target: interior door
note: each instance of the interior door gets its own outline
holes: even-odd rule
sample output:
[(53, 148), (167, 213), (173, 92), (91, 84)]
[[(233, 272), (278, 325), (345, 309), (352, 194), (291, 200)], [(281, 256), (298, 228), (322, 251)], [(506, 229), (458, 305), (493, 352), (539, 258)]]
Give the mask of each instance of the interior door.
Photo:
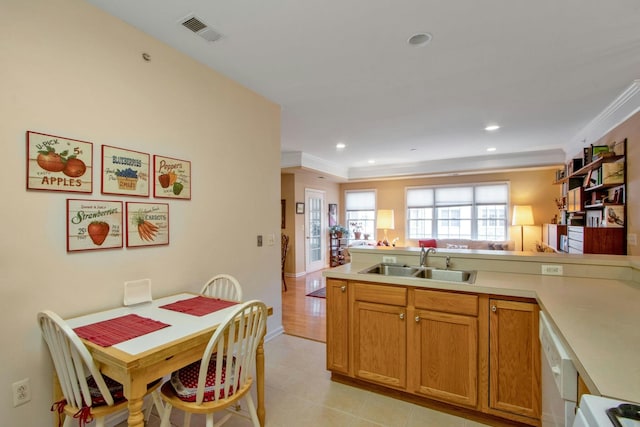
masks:
[(306, 271), (310, 272), (319, 270), (325, 267), (326, 263), (326, 228), (327, 230), (325, 210), (325, 193), (317, 190), (305, 189), (305, 196), (306, 203), (305, 216), (305, 231), (306, 243), (305, 247), (306, 255)]

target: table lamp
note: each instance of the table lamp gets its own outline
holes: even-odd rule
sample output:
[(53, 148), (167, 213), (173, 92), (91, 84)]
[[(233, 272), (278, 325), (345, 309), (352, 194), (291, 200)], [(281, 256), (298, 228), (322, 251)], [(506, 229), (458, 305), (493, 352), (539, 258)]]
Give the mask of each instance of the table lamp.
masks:
[(387, 233), (388, 229), (394, 230), (394, 211), (391, 209), (381, 209), (377, 211), (376, 228), (384, 230), (384, 237), (383, 244), (389, 247), (389, 243)]
[(533, 217), (532, 208), (530, 205), (514, 205), (513, 210), (512, 221), (512, 225), (516, 226), (520, 226), (521, 230), (521, 251), (525, 250), (524, 249), (523, 230), (523, 226), (534, 225), (534, 221)]

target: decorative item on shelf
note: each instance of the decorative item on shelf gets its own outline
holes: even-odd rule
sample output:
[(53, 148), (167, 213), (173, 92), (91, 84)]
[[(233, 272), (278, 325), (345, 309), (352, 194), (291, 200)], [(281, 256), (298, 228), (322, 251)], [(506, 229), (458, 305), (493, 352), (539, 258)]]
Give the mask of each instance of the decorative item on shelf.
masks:
[(370, 236), (370, 234), (366, 233), (365, 232), (363, 236), (364, 240), (369, 240)]
[(345, 234), (349, 232), (348, 228), (345, 227), (339, 224), (329, 227), (329, 230), (330, 234), (334, 235), (338, 238), (342, 238), (343, 234)]
[(377, 211), (377, 221), (376, 228), (384, 230), (384, 239), (380, 243), (385, 246), (389, 246), (389, 242), (387, 234), (387, 230), (394, 230), (394, 211), (391, 209), (381, 209)]
[(604, 209), (602, 221), (602, 227), (615, 227), (620, 228), (624, 227), (624, 223), (625, 219), (624, 216), (624, 206), (606, 206)]

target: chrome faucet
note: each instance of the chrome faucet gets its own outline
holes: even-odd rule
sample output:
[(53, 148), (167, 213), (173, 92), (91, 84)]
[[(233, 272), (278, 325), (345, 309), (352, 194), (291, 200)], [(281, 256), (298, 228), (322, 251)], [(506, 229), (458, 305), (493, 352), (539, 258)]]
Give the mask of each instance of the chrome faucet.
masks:
[(432, 253), (436, 253), (436, 249), (432, 247), (428, 248), (423, 247), (421, 248), (420, 261), (420, 266), (422, 267), (426, 267), (427, 265), (427, 259), (429, 254)]

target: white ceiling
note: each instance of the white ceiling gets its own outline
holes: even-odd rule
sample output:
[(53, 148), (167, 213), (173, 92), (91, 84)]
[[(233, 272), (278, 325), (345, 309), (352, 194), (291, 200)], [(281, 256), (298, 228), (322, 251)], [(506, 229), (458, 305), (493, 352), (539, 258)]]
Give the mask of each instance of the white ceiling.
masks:
[[(640, 1), (634, 0), (243, 0), (87, 0), (282, 106), (282, 149), (284, 166), (307, 166), (351, 180), (386, 175), (424, 174), (523, 166), (539, 166), (562, 163), (580, 132), (640, 76)], [(180, 25), (181, 18), (193, 14), (223, 36), (219, 41), (209, 43)], [(406, 40), (417, 32), (430, 32), (434, 39), (425, 47), (411, 47)], [(496, 122), (502, 129), (488, 133), (483, 127)], [(335, 144), (343, 141), (348, 147), (337, 153)]]

